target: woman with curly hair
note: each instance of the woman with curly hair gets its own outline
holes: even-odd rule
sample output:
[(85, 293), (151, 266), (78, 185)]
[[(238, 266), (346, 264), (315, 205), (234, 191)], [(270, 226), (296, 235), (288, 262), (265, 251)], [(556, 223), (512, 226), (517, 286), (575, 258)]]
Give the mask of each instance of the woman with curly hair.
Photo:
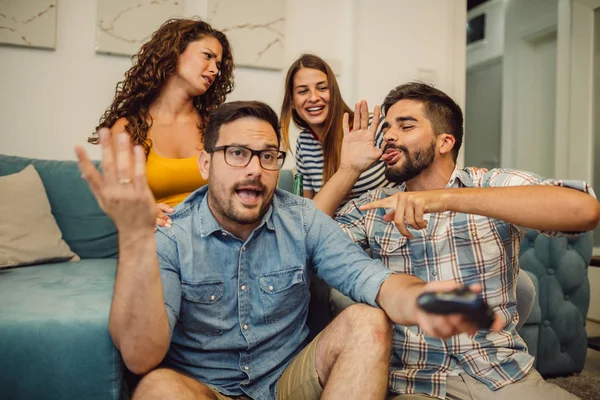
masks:
[[(203, 21), (187, 19), (170, 19), (163, 24), (141, 48), (133, 58), (135, 64), (125, 73), (125, 79), (117, 84), (114, 100), (101, 118), (97, 129), (108, 126), (115, 140), (119, 133), (127, 132), (134, 144), (142, 145), (147, 155), (147, 176), (150, 187), (157, 201), (157, 225), (170, 226), (171, 221), (167, 214), (173, 212), (173, 207), (181, 202), (192, 192), (207, 183), (200, 175), (196, 160), (203, 147), (203, 132), (210, 113), (225, 101), (226, 97), (233, 89), (233, 72), (234, 66), (231, 49), (226, 36)], [(100, 143), (96, 134), (87, 140), (94, 144)]]

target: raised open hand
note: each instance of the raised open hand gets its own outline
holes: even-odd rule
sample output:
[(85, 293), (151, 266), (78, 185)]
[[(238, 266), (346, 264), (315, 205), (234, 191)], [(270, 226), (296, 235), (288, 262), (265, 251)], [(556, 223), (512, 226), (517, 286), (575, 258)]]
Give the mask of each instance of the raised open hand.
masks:
[(369, 127), (369, 115), (367, 102), (363, 100), (355, 105), (354, 117), (352, 130), (350, 130), (349, 123), (349, 114), (345, 113), (343, 119), (343, 126), (344, 138), (342, 144), (340, 168), (349, 168), (362, 173), (375, 163), (382, 155), (381, 149), (375, 146), (375, 136), (381, 113), (378, 105), (374, 107), (373, 119)]
[(156, 222), (157, 214), (156, 204), (146, 179), (146, 159), (143, 149), (139, 146), (132, 147), (129, 136), (125, 134), (119, 134), (117, 149), (114, 149), (110, 131), (104, 127), (98, 131), (102, 148), (102, 174), (95, 168), (84, 149), (80, 145), (75, 148), (82, 176), (87, 182), (103, 211), (112, 219), (120, 233), (124, 231), (130, 232), (142, 230), (152, 231)]

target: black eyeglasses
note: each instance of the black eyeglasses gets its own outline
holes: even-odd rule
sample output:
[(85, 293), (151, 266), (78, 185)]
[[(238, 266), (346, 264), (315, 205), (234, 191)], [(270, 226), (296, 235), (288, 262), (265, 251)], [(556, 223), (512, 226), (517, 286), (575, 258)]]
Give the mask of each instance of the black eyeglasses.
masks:
[(224, 155), (224, 159), (227, 164), (234, 167), (246, 167), (254, 156), (258, 156), (259, 162), (263, 169), (273, 171), (280, 170), (285, 162), (286, 152), (271, 149), (265, 150), (253, 150), (243, 146), (218, 146), (207, 152), (212, 153), (223, 150)]

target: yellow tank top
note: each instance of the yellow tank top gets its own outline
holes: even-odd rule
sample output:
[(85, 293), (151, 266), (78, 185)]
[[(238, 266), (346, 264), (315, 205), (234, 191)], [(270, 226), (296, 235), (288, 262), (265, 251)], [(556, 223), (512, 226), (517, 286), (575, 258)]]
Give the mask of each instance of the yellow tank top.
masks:
[(201, 176), (199, 170), (196, 157), (177, 159), (166, 158), (158, 155), (151, 148), (147, 160), (146, 168), (147, 170), (147, 179), (151, 190), (155, 197), (157, 203), (165, 203), (172, 207), (174, 207), (180, 203), (191, 193), (207, 183)]

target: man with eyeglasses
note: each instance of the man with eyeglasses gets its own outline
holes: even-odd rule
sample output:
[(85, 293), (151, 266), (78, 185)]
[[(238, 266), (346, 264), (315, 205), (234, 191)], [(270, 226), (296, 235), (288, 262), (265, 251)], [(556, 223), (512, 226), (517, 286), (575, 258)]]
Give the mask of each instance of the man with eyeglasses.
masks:
[[(407, 325), (419, 324), (426, 332), (444, 332), (444, 336), (477, 330), (474, 323), (462, 315), (431, 315), (416, 307), (416, 297), (425, 291), (451, 291), (459, 286), (449, 281), (426, 284), (416, 277), (392, 273), (378, 261), (370, 259), (328, 216), (317, 210), (313, 202), (275, 188), (286, 155), (281, 150), (278, 116), (268, 105), (258, 102), (232, 102), (218, 107), (207, 124), (199, 166), (202, 176), (211, 183), (191, 194), (174, 212), (172, 228), (161, 227), (154, 237), (155, 202), (145, 179), (145, 157), (141, 147), (132, 148), (126, 135), (121, 135), (115, 151), (108, 130), (99, 131), (103, 152), (103, 176), (95, 169), (82, 148), (76, 149), (82, 172), (103, 209), (114, 220), (119, 232), (119, 262), (109, 323), (110, 333), (128, 368), (138, 374), (145, 374), (134, 394), (134, 399), (382, 399), (386, 396), (392, 332), (390, 321)], [(313, 270), (329, 284), (361, 303), (345, 310), (310, 343), (306, 344), (309, 285)]]

